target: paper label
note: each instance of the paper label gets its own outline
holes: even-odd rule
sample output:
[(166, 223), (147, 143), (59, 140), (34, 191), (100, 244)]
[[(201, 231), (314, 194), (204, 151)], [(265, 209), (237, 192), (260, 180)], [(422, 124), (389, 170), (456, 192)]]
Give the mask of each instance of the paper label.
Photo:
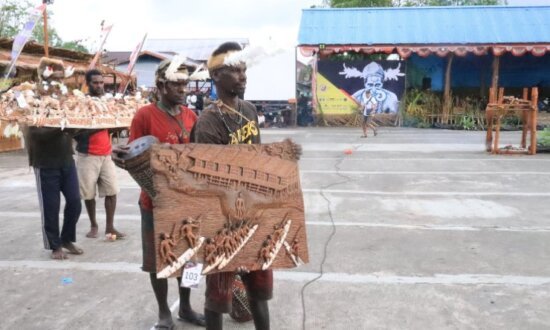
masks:
[(198, 288), (198, 286), (202, 277), (201, 273), (203, 268), (203, 263), (196, 263), (188, 262), (184, 267), (183, 273), (181, 281), (181, 287), (194, 288)]

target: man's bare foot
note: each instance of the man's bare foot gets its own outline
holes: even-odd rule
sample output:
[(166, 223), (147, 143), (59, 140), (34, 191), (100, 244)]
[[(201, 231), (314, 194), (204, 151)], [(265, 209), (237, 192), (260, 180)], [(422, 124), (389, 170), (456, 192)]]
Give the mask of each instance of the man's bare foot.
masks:
[(51, 258), (55, 260), (61, 260), (68, 259), (68, 257), (66, 253), (61, 249), (63, 248), (59, 248), (57, 249), (52, 251)]
[(203, 314), (197, 313), (192, 310), (183, 310), (181, 308), (178, 314), (178, 320), (187, 322), (198, 326), (203, 326), (205, 328), (206, 324), (205, 318)]
[(75, 245), (71, 242), (66, 242), (62, 244), (62, 247), (68, 250), (70, 254), (80, 255), (83, 254), (83, 250)]
[(86, 237), (91, 238), (97, 238), (98, 231), (98, 227), (93, 227), (93, 225), (90, 229), (90, 230), (86, 235)]
[(116, 235), (117, 240), (118, 239), (121, 239), (127, 236), (123, 233), (116, 230), (117, 229), (113, 229), (111, 230), (106, 230), (105, 232), (106, 236), (107, 234)]
[(165, 318), (159, 318), (158, 322), (154, 325), (154, 328), (157, 329), (171, 330), (174, 329), (175, 325), (170, 314)]

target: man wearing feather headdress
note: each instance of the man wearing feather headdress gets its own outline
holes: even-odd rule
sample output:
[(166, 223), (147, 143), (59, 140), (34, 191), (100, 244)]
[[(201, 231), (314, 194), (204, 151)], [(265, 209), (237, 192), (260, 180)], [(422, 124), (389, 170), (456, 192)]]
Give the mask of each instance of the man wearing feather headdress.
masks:
[[(148, 135), (154, 135), (161, 143), (178, 144), (190, 143), (190, 137), (189, 133), (197, 120), (196, 113), (184, 106), (186, 98), (185, 92), (189, 80), (199, 80), (204, 77), (198, 68), (191, 76), (184, 57), (176, 55), (172, 60), (165, 60), (159, 64), (155, 74), (155, 80), (158, 91), (158, 102), (150, 104), (139, 109), (132, 120), (129, 142)], [(153, 204), (148, 194), (142, 189), (139, 202), (142, 226), (143, 271), (150, 273), (150, 280), (159, 308), (159, 320), (155, 327), (157, 329), (173, 329), (174, 325), (167, 299), (168, 290), (167, 279), (158, 279), (156, 273)], [(190, 288), (186, 288), (179, 285), (182, 278), (178, 278), (179, 302), (179, 308), (178, 319), (202, 326), (205, 325), (204, 316), (193, 311), (190, 304)], [(119, 167), (125, 168), (124, 162), (121, 158), (129, 150), (118, 148), (113, 151), (113, 159)]]
[[(218, 94), (218, 99), (203, 111), (192, 132), (192, 140), (197, 143), (220, 144), (260, 144), (260, 131), (258, 127), (258, 119), (255, 107), (251, 103), (241, 100), (239, 96), (244, 95), (247, 79), (246, 73), (247, 65), (258, 55), (254, 50), (248, 49), (243, 50), (239, 44), (234, 42), (229, 42), (221, 45), (215, 50), (209, 59), (207, 65)], [(232, 304), (232, 284), (235, 275), (232, 271), (206, 275), (206, 290), (205, 313), (207, 329), (223, 329), (222, 314), (231, 312)], [(253, 319), (256, 329), (269, 329), (269, 317), (268, 300), (272, 298), (273, 278), (272, 270), (254, 271), (240, 274), (243, 282), (246, 287)]]

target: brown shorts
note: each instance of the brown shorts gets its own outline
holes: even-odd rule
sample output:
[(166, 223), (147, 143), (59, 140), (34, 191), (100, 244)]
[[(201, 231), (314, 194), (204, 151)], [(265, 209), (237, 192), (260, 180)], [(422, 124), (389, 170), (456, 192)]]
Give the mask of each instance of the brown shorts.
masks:
[(77, 160), (77, 168), (79, 183), (79, 187), (81, 198), (85, 200), (94, 200), (97, 194), (101, 198), (107, 196), (113, 196), (118, 194), (120, 190), (117, 183), (116, 170), (115, 164), (112, 160), (110, 155), (102, 156), (78, 153)]
[[(231, 272), (226, 272), (222, 273), (218, 273), (206, 276), (206, 291), (205, 308), (218, 313), (229, 313), (232, 309), (232, 293), (231, 289), (235, 274)], [(240, 275), (247, 292), (249, 299), (258, 300), (268, 300), (272, 298), (273, 290), (273, 271), (270, 269), (263, 271), (253, 271), (249, 273), (244, 273)], [(229, 288), (229, 290), (225, 290), (222, 288)]]
[(154, 232), (154, 225), (153, 214), (152, 210), (147, 210), (140, 207), (141, 219), (142, 250), (143, 256), (142, 270), (146, 272), (152, 273), (156, 273), (155, 253)]

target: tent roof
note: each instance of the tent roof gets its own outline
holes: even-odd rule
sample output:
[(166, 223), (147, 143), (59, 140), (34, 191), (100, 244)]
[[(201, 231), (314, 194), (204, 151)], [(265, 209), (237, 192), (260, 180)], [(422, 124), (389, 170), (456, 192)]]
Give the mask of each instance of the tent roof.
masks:
[(409, 7), (375, 8), (317, 9), (303, 9), (299, 33), (299, 44), (304, 45), (326, 44), (331, 45), (346, 44), (369, 45), (457, 44), (465, 45), (469, 44), (538, 43), (550, 43), (550, 6), (447, 6), (443, 7)]
[(299, 43), (304, 56), (316, 50), (325, 55), (347, 51), (366, 53), (391, 53), (397, 51), (404, 59), (415, 53), (423, 57), (434, 53), (444, 58), (449, 52), (462, 56), (472, 52), (478, 55), (485, 55), (490, 51), (497, 56), (509, 51), (517, 57), (529, 52), (535, 56), (541, 56), (550, 51), (550, 6), (449, 6), (447, 7), (409, 7), (375, 8), (319, 9), (303, 9), (299, 34)]

